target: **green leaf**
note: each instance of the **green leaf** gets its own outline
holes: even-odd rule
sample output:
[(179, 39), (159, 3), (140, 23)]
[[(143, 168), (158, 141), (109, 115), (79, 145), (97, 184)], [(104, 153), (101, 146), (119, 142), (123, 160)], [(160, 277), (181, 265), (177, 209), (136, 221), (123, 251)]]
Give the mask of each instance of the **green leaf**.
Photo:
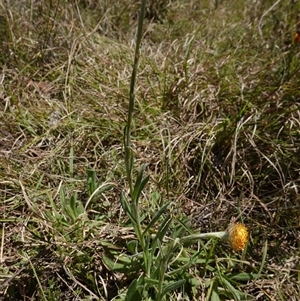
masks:
[(121, 256), (114, 260), (113, 260), (108, 256), (104, 254), (102, 258), (103, 262), (108, 269), (112, 271), (124, 272), (128, 272), (130, 269), (131, 263), (132, 261), (128, 258), (124, 256)]
[[(104, 186), (100, 186), (96, 188), (95, 189), (91, 194), (88, 200), (85, 205), (85, 209), (87, 208), (90, 203), (96, 196), (100, 194), (100, 195), (109, 190), (116, 185), (112, 184), (107, 183), (107, 184), (102, 185)], [(94, 186), (94, 185), (95, 184), (91, 185)]]
[(136, 203), (138, 200), (140, 195), (148, 181), (150, 177), (149, 175), (144, 178), (143, 177), (144, 172), (146, 167), (145, 163), (141, 168), (138, 174), (137, 179), (135, 183), (133, 192), (132, 197), (132, 198)]
[(182, 238), (182, 236), (186, 233), (184, 232), (189, 232), (189, 234), (192, 234), (192, 230), (187, 226), (190, 226), (190, 219), (186, 218), (182, 220), (175, 220), (179, 223), (173, 228), (171, 237), (175, 239), (176, 238)]
[(233, 287), (233, 286), (224, 276), (220, 276), (221, 280), (220, 278), (221, 281), (220, 281), (223, 285), (224, 286), (228, 289), (233, 296), (234, 296), (235, 300), (241, 300), (241, 296), (244, 294), (242, 293)]
[(211, 295), (211, 297), (210, 301), (220, 301), (221, 300), (217, 291), (218, 290), (213, 289)]
[(268, 245), (268, 241), (266, 240), (263, 251), (262, 262), (256, 278), (255, 279), (255, 280), (259, 278), (262, 272), (263, 268), (265, 264), (267, 253)]
[(208, 286), (208, 289), (206, 293), (206, 300), (211, 300), (213, 292), (217, 293), (218, 289), (217, 284), (216, 286), (215, 278), (211, 278), (213, 279), (210, 279), (205, 282), (205, 287), (207, 288)]
[(123, 192), (121, 192), (120, 199), (122, 207), (126, 214), (130, 219), (133, 224), (137, 223), (136, 222), (136, 221), (132, 213), (131, 207), (126, 199), (126, 198)]
[(146, 277), (144, 278), (145, 282), (146, 283), (147, 283), (153, 286), (156, 286), (160, 283), (159, 282), (156, 278), (155, 280), (152, 276), (151, 278)]
[(136, 279), (134, 279), (129, 286), (128, 289), (125, 299), (125, 301), (140, 301), (142, 300), (142, 296), (141, 292), (144, 286), (138, 285), (138, 280)]
[(79, 200), (77, 200), (76, 211), (76, 213), (77, 217), (85, 213), (85, 210), (83, 205), (81, 201)]
[(42, 174), (37, 182), (35, 186), (35, 188), (37, 191), (40, 187), (42, 183), (43, 178), (44, 180), (45, 173), (42, 173)]
[(229, 279), (233, 280), (244, 281), (248, 281), (256, 279), (259, 277), (259, 274), (251, 273), (241, 273), (234, 275)]
[(145, 235), (148, 231), (155, 223), (166, 210), (170, 203), (171, 202), (167, 202), (164, 206), (162, 206), (152, 219), (149, 223), (146, 228), (143, 232), (143, 235)]
[(94, 191), (95, 191), (97, 186), (96, 179), (96, 173), (93, 169), (89, 169), (87, 172), (87, 191), (89, 196), (91, 196)]
[(187, 281), (184, 279), (183, 279), (169, 283), (163, 287), (162, 296), (163, 294), (163, 296), (167, 294), (168, 292), (173, 291), (182, 286)]
[(99, 194), (103, 194), (104, 192), (108, 191), (114, 187), (116, 185), (112, 184), (107, 184), (109, 183), (105, 184), (100, 188), (98, 188), (97, 192), (94, 196)]
[(201, 281), (197, 278), (193, 277), (189, 279), (189, 282), (191, 286), (199, 287), (201, 285)]
[(156, 251), (157, 244), (158, 240), (161, 243), (166, 233), (169, 229), (169, 226), (172, 220), (170, 217), (170, 214), (167, 214), (167, 215), (163, 222), (162, 223), (161, 227), (159, 228), (157, 233), (154, 239), (153, 238), (152, 249), (152, 257)]
[(68, 212), (70, 216), (73, 220), (74, 222), (78, 216), (77, 213), (76, 203), (77, 195), (75, 194), (73, 194), (70, 199), (69, 206), (67, 207), (71, 209), (69, 210), (68, 211)]
[(127, 248), (132, 254), (136, 254), (138, 251), (138, 242), (136, 240), (132, 240), (127, 243)]
[(65, 189), (63, 185), (61, 185), (59, 193), (60, 196), (60, 200), (61, 206), (64, 210), (66, 206), (66, 200), (65, 198), (66, 194)]

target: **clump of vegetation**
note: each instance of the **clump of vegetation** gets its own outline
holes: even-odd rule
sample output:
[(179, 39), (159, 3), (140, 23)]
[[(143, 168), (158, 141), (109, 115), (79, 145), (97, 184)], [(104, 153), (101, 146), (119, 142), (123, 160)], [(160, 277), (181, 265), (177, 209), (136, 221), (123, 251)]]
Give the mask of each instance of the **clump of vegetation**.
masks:
[(270, 300), (299, 299), (299, 157), (299, 42), (295, 35), (299, 25), (299, 3), (287, 1), (237, 2), (234, 8), (228, 3), (220, 1), (124, 1), (24, 1), (0, 5), (1, 67), (0, 139), (1, 261), (1, 299), (6, 300)]

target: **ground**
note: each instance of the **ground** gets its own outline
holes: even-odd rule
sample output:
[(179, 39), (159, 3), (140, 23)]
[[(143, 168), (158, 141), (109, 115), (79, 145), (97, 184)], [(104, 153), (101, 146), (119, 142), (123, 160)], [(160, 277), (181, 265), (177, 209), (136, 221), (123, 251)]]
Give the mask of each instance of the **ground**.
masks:
[[(24, 0), (0, 5), (1, 64), (0, 113), (0, 196), (1, 205), (0, 292), (2, 300), (258, 300), (300, 300), (300, 199), (299, 195), (300, 145), (300, 44), (296, 34), (300, 27), (300, 3), (296, 1), (248, 1), (236, 0), (234, 4), (224, 1), (147, 0), (143, 22), (141, 45), (137, 50), (140, 63), (134, 67), (138, 25), (141, 21), (141, 2), (136, 0), (31, 1)], [(249, 231), (249, 242), (236, 251), (226, 239), (217, 239), (211, 232), (226, 231), (229, 224), (243, 223)], [(198, 233), (206, 238), (189, 239)]]

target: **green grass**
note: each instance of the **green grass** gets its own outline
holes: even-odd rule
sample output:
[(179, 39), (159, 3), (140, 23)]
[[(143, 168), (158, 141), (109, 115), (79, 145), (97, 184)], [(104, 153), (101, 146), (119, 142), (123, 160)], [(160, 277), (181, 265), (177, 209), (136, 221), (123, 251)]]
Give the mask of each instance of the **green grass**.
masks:
[[(147, 1), (144, 16), (140, 13), (142, 1), (68, 1), (43, 1), (37, 4), (23, 0), (9, 6), (1, 5), (0, 36), (1, 40), (0, 61), (2, 68), (0, 79), (0, 200), (1, 204), (0, 295), (3, 300), (211, 300), (296, 300), (300, 299), (299, 234), (299, 123), (300, 45), (292, 43), (294, 32), (299, 29), (300, 4), (287, 1), (236, 1), (235, 5), (222, 1)], [(244, 223), (250, 230), (249, 242), (244, 252), (234, 252), (226, 241), (214, 238), (191, 240), (192, 234), (225, 231), (231, 221)]]

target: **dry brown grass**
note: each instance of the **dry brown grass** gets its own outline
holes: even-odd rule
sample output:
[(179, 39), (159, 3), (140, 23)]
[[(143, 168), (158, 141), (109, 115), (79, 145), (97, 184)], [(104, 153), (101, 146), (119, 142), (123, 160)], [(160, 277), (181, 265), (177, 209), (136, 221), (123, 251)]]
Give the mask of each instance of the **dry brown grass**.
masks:
[[(250, 243), (244, 258), (248, 265), (242, 265), (242, 272), (257, 273), (262, 259), (262, 251), (267, 239), (268, 247), (266, 261), (260, 279), (239, 283), (239, 289), (251, 295), (254, 300), (300, 300), (299, 269), (299, 231), (300, 227), (299, 182), (299, 130), (300, 120), (299, 99), (299, 45), (291, 43), (293, 34), (299, 24), (300, 5), (296, 2), (281, 1), (272, 9), (273, 1), (237, 1), (235, 7), (225, 2), (176, 1), (148, 1), (137, 86), (132, 141), (136, 167), (146, 163), (150, 181), (144, 193), (141, 206), (145, 212), (145, 225), (165, 201), (170, 200), (176, 204), (171, 213), (177, 218), (188, 216), (193, 229), (200, 227), (202, 231), (224, 229), (232, 218), (243, 221), (251, 230)], [(122, 254), (134, 234), (120, 205), (119, 191), (128, 191), (123, 150), (123, 130), (126, 123), (139, 1), (79, 1), (74, 4), (64, 1), (23, 1), (0, 7), (6, 22), (0, 23), (0, 34), (5, 46), (1, 49), (0, 138), (1, 263), (0, 282), (2, 300), (113, 300), (121, 300), (135, 274), (112, 271), (103, 258), (104, 254)], [(189, 270), (201, 283), (181, 300), (204, 300), (208, 290), (204, 283), (208, 274), (201, 278), (201, 272), (196, 268)], [(97, 184), (108, 189), (93, 199), (86, 181), (88, 170), (95, 170)], [(77, 200), (76, 207), (87, 206), (83, 212), (72, 218), (69, 207), (72, 197)], [(221, 245), (216, 247), (216, 257), (237, 257)], [(177, 299), (181, 292), (175, 292), (172, 298)], [(233, 266), (232, 274), (241, 267)]]

